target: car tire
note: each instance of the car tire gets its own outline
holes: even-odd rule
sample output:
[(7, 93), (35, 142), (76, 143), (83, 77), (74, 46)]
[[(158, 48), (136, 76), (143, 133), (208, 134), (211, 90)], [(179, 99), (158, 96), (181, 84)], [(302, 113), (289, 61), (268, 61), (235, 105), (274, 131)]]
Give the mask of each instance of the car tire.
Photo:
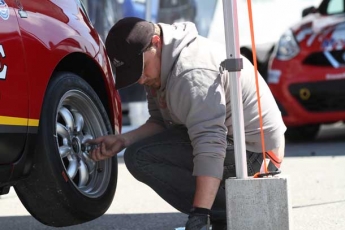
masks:
[(88, 83), (73, 73), (63, 72), (55, 75), (49, 83), (44, 99), (39, 125), (38, 138), (33, 160), (33, 166), (28, 177), (17, 183), (14, 187), (17, 194), (22, 203), (32, 216), (42, 223), (51, 226), (60, 227), (80, 224), (94, 219), (104, 214), (112, 203), (117, 183), (117, 158), (113, 157), (103, 161), (95, 162), (88, 158), (87, 150), (81, 145), (88, 139), (92, 139), (102, 135), (113, 133), (109, 119), (100, 99)]
[(319, 131), (320, 127), (320, 125), (318, 124), (312, 124), (314, 125), (309, 125), (294, 127), (287, 127), (287, 131), (285, 133), (285, 137), (288, 141), (293, 142), (298, 142), (311, 141), (315, 139)]

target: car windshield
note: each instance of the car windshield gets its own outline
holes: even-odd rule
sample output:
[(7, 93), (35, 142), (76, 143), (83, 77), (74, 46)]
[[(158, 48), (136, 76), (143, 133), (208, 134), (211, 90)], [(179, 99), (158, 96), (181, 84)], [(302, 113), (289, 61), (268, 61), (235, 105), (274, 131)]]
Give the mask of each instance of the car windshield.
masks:
[(327, 6), (328, 7), (324, 10), (326, 11), (325, 14), (330, 15), (336, 14), (340, 14), (345, 13), (345, 7), (344, 0), (329, 0)]

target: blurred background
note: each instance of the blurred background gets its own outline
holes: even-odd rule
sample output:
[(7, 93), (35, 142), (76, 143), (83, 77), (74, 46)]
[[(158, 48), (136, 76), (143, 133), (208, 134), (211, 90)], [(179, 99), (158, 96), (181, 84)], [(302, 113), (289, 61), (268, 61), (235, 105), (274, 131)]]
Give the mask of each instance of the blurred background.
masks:
[[(344, 84), (345, 75), (345, 0), (251, 0), (254, 26), (254, 32), (258, 70), (262, 76), (267, 82), (282, 112), (284, 121), (289, 128), (286, 134), (287, 140), (298, 141), (311, 141), (318, 135), (321, 125), (334, 124), (342, 126), (345, 119), (345, 95), (339, 87)], [(131, 16), (139, 17), (155, 23), (160, 22), (171, 24), (175, 22), (188, 21), (194, 22), (201, 36), (207, 37), (211, 40), (225, 44), (223, 9), (223, 1), (217, 0), (82, 0), (92, 22), (103, 41), (111, 27), (121, 18)], [(142, 85), (135, 84), (119, 90), (122, 102), (124, 131), (143, 124), (148, 117), (146, 95)], [(250, 35), (248, 9), (246, 0), (237, 0), (240, 47), (241, 53), (253, 63), (252, 45)], [(313, 83), (319, 81), (319, 86)]]

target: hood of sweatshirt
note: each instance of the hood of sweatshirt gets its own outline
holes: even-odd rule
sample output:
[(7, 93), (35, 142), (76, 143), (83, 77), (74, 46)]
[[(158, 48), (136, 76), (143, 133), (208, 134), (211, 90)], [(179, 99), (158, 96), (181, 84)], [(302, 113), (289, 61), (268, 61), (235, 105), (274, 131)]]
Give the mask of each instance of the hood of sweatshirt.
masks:
[(194, 40), (198, 36), (198, 32), (196, 28), (194, 23), (188, 22), (184, 22), (180, 23), (176, 23), (171, 25), (162, 23), (159, 23), (163, 33), (163, 41), (161, 61), (161, 84), (160, 91), (164, 91), (166, 86), (167, 79), (171, 70), (176, 62), (176, 60), (179, 56), (184, 47), (188, 46), (190, 42)]

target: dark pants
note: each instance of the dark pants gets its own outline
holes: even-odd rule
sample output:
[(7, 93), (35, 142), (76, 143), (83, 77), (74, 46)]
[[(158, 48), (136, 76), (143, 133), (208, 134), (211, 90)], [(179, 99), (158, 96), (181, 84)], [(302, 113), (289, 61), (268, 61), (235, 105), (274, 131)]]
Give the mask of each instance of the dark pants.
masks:
[[(160, 196), (172, 206), (181, 212), (188, 214), (192, 206), (195, 191), (196, 181), (196, 177), (192, 176), (193, 166), (193, 149), (186, 128), (179, 126), (167, 130), (154, 136), (145, 139), (134, 144), (127, 148), (124, 154), (125, 164), (132, 175), (138, 180), (148, 185)], [(224, 165), (223, 179), (214, 203), (212, 209), (211, 221), (226, 221), (225, 179), (236, 176), (234, 152), (233, 144), (229, 143), (227, 147)], [(262, 162), (262, 153), (255, 153), (247, 151), (247, 155), (248, 175), (253, 175), (260, 170)]]

